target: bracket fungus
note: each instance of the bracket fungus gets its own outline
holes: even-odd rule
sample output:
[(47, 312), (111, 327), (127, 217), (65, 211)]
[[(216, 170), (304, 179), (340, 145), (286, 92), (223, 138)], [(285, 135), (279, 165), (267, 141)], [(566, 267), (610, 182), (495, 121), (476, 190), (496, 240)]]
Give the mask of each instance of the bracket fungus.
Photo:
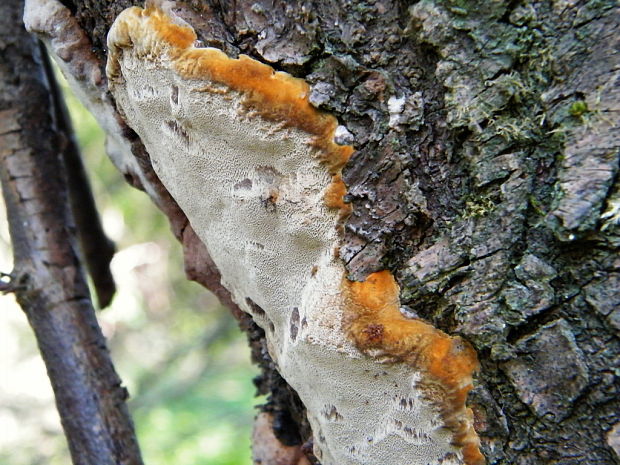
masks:
[(314, 436), (315, 453), (323, 465), (483, 464), (478, 438), (473, 428), (472, 412), (464, 405), (478, 361), (472, 348), (459, 338), (451, 337), (422, 321), (404, 317), (399, 310), (399, 288), (390, 271), (375, 272), (363, 282), (350, 282), (338, 251), (341, 227), (350, 207), (342, 201), (346, 188), (339, 173), (354, 149), (334, 143), (337, 119), (312, 107), (308, 100), (309, 84), (243, 55), (233, 60), (217, 49), (196, 47), (196, 34), (190, 26), (154, 5), (144, 9), (132, 7), (119, 14), (109, 33), (107, 73), (110, 89), (123, 116), (144, 142), (157, 175), (186, 214), (221, 273), (223, 285), (230, 291), (236, 303), (265, 329), (268, 349), (282, 375), (297, 392), (305, 405)]

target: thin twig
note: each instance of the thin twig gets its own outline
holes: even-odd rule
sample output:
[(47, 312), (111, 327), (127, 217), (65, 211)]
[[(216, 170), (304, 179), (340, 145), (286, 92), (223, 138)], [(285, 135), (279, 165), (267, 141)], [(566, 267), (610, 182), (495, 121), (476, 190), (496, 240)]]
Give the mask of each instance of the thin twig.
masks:
[(75, 138), (71, 121), (59, 86), (55, 77), (47, 51), (41, 42), (39, 42), (45, 72), (49, 81), (56, 125), (63, 140), (62, 149), (63, 158), (67, 179), (70, 202), (80, 244), (86, 266), (94, 286), (100, 308), (104, 308), (109, 305), (116, 291), (116, 286), (110, 268), (110, 264), (115, 252), (115, 245), (105, 234), (95, 202), (88, 177), (83, 165), (79, 147)]

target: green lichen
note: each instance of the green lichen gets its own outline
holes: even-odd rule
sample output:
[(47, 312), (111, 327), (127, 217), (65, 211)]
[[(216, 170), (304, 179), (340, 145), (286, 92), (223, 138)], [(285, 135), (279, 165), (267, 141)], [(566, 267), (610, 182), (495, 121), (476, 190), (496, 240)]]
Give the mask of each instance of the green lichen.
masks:
[(485, 216), (495, 209), (496, 205), (494, 201), (487, 195), (483, 195), (481, 196), (471, 197), (465, 201), (465, 210), (463, 214), (463, 218), (479, 218)]
[(583, 100), (579, 100), (574, 102), (570, 105), (570, 106), (568, 110), (569, 114), (574, 117), (582, 117), (582, 116), (590, 111), (587, 102)]
[(544, 217), (547, 215), (545, 208), (541, 203), (534, 195), (530, 195), (528, 199), (530, 205), (533, 209), (539, 216)]
[[(524, 145), (537, 144), (549, 135), (540, 94), (548, 88), (552, 73), (552, 44), (547, 43), (547, 30), (550, 26), (539, 21), (543, 15), (540, 9), (545, 7), (534, 4), (516, 8), (509, 16), (509, 22), (496, 20), (506, 16), (508, 5), (503, 3), (474, 3), (463, 0), (446, 0), (443, 4), (445, 16), (437, 15), (437, 21), (443, 23), (447, 17), (452, 28), (438, 28), (443, 34), (437, 34), (435, 28), (425, 39), (443, 49), (448, 63), (454, 63), (446, 67), (445, 83), (448, 90), (445, 99), (449, 125), (454, 128), (465, 127), (472, 131), (479, 141), (488, 140), (494, 133), (507, 141)], [(431, 7), (431, 2), (422, 2), (429, 13), (434, 9), (443, 10), (436, 4)], [(457, 49), (455, 44), (463, 41), (463, 47)], [(469, 12), (467, 18), (463, 18), (463, 11)]]
[(446, 4), (448, 10), (455, 14), (463, 16), (467, 16), (471, 7), (469, 2), (466, 0), (448, 0), (447, 5)]

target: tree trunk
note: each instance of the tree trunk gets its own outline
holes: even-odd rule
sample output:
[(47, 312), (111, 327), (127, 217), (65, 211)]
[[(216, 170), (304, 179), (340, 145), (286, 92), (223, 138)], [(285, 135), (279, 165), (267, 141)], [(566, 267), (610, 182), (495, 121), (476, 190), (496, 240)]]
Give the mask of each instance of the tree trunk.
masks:
[[(341, 228), (339, 253), (351, 282), (363, 282), (374, 273), (387, 269), (398, 279), (402, 312), (471, 343), (481, 364), (467, 403), (474, 411), (474, 424), (487, 464), (620, 464), (620, 258), (620, 190), (617, 178), (620, 153), (619, 10), (615, 1), (575, 2), (359, 1), (352, 2), (310, 1), (305, 2), (191, 1), (157, 5), (191, 24), (203, 46), (217, 47), (233, 58), (242, 53), (309, 82), (309, 103), (339, 118), (336, 143), (356, 148), (342, 172), (350, 213)], [(66, 10), (54, 0), (33, 0), (26, 21), (29, 28), (45, 37), (69, 80), (107, 127), (111, 156), (131, 183), (146, 190), (169, 217), (176, 237), (184, 244), (187, 275), (215, 292), (241, 322), (262, 372), (258, 390), (271, 395), (254, 433), (256, 463), (302, 463), (317, 460), (310, 450), (321, 450), (321, 431), (312, 431), (303, 402), (280, 374), (272, 358), (278, 350), (265, 336), (269, 329), (260, 306), (252, 300), (240, 301), (234, 289), (221, 283), (221, 274), (195, 223), (178, 195), (170, 196), (169, 184), (141, 139), (144, 134), (124, 102), (116, 101), (127, 121), (117, 114), (103, 76), (108, 53), (106, 36), (118, 14), (136, 1), (99, 2), (63, 0)], [(368, 325), (364, 331), (371, 342), (382, 337), (383, 327)], [(277, 208), (277, 194), (264, 197), (265, 208)], [(138, 39), (130, 34), (119, 50), (129, 49)], [(456, 454), (448, 463), (478, 463)], [(408, 359), (382, 348), (390, 358)], [(402, 463), (417, 463), (413, 457), (401, 457)], [(363, 459), (349, 463), (381, 464)], [(175, 125), (176, 133), (192, 138)]]

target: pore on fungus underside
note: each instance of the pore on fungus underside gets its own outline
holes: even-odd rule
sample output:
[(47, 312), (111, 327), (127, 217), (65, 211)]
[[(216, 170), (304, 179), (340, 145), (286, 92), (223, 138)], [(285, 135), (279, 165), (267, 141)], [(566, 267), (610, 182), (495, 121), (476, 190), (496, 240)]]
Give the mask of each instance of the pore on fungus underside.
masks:
[(399, 309), (399, 288), (389, 270), (371, 274), (364, 282), (351, 282), (337, 253), (342, 225), (351, 208), (342, 200), (347, 191), (340, 171), (355, 149), (334, 143), (337, 119), (310, 106), (307, 83), (243, 55), (233, 60), (217, 49), (195, 47), (196, 34), (188, 24), (157, 7), (130, 8), (120, 14), (108, 34), (108, 84), (128, 124), (139, 134), (150, 155), (155, 171), (183, 210), (208, 249), (235, 301), (265, 329), (269, 351), (284, 378), (296, 389), (306, 407), (315, 438), (315, 452), (324, 465), (484, 464), (471, 412), (465, 404), (477, 363), (476, 353), (463, 339), (449, 336), (421, 320), (403, 317)]

